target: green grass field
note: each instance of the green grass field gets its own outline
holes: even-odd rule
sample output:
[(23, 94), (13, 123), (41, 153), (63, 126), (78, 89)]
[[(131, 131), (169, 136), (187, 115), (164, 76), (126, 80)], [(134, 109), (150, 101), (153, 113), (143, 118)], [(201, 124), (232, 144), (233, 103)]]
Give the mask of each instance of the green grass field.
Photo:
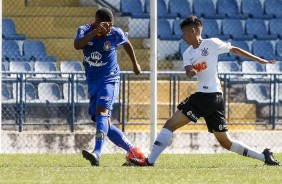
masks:
[[(119, 154), (107, 155), (103, 155), (100, 167), (93, 167), (79, 154), (0, 154), (0, 183), (25, 183), (29, 184), (34, 183), (77, 183), (81, 184), (88, 183), (108, 183), (112, 184), (117, 183), (121, 184), (128, 183), (163, 183), (232, 183), (236, 184), (249, 183), (258, 184), (256, 183), (278, 184), (282, 183), (282, 166), (265, 166), (262, 162), (252, 159), (247, 158), (234, 154), (207, 154), (161, 155), (156, 166), (144, 168), (140, 167), (122, 167), (124, 160), (124, 155)], [(282, 154), (276, 154), (277, 160), (282, 160)]]

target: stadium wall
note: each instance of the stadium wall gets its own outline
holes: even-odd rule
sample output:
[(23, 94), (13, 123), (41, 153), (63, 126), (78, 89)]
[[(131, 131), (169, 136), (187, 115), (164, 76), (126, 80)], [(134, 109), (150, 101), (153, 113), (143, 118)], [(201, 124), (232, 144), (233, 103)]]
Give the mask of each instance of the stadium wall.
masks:
[[(85, 148), (91, 148), (94, 141), (94, 137), (93, 133), (84, 133), (86, 132), (78, 133), (44, 132), (45, 133), (39, 132), (35, 133), (31, 132), (10, 132), (4, 131), (2, 134), (2, 153), (80, 153), (81, 150)], [(189, 154), (193, 153), (197, 154), (202, 153), (206, 154), (221, 153), (228, 153), (228, 151), (220, 147), (220, 146), (212, 134), (204, 131), (193, 132), (178, 132), (173, 135), (172, 141), (164, 152), (168, 154)], [(258, 150), (262, 150), (267, 147), (272, 149), (273, 152), (282, 153), (282, 139), (281, 141), (282, 131), (235, 131), (230, 133), (233, 138), (244, 142), (248, 145)], [(150, 136), (148, 132), (127, 132), (126, 135), (135, 145), (144, 149), (148, 154), (150, 149), (148, 137)], [(103, 152), (108, 154), (119, 153), (125, 153), (122, 149), (117, 147), (108, 140), (107, 141)]]

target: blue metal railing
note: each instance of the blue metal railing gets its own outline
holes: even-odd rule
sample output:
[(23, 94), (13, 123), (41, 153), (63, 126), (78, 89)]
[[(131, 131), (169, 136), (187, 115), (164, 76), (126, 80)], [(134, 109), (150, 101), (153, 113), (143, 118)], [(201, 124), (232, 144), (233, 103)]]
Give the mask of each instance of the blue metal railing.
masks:
[[(75, 83), (81, 82), (82, 84), (85, 80), (85, 78), (80, 78), (76, 76), (83, 74), (83, 72), (70, 73), (54, 72), (50, 72), (46, 73), (42, 72), (19, 72), (15, 73), (11, 72), (2, 72), (2, 74), (10, 75), (13, 74), (17, 74), (17, 78), (7, 77), (2, 78), (2, 82), (9, 83), (15, 83), (15, 82), (19, 84), (19, 100), (18, 98), (18, 94), (15, 103), (18, 109), (15, 121), (18, 126), (19, 132), (23, 131), (23, 126), (28, 125), (36, 125), (34, 126), (47, 125), (43, 123), (34, 122), (36, 123), (25, 122), (26, 113), (25, 108), (27, 103), (26, 100), (26, 94), (24, 86), (26, 82), (58, 82), (62, 83), (66, 82), (70, 84), (69, 87), (70, 98), (68, 98), (68, 104), (67, 108), (69, 108), (68, 112), (70, 116), (68, 123), (70, 127), (70, 131), (74, 133), (76, 125), (86, 125), (93, 124), (92, 122), (86, 123), (77, 123), (76, 114), (77, 101), (75, 99)], [(238, 83), (242, 83), (246, 84), (250, 82), (269, 83), (273, 86), (273, 93), (271, 101), (272, 116), (270, 120), (269, 124), (272, 124), (272, 129), (275, 129), (277, 122), (277, 104), (279, 103), (279, 99), (277, 99), (277, 84), (281, 83), (282, 73), (276, 73), (268, 74), (269, 78), (252, 79), (240, 78), (242, 77), (234, 78), (229, 77), (236, 75), (241, 76), (245, 73), (233, 72), (235, 73), (220, 73), (220, 78), (223, 83), (223, 95), (225, 107), (225, 111), (226, 113), (227, 95), (227, 90), (230, 84)], [(122, 131), (124, 131), (127, 123), (126, 114), (128, 100), (127, 99), (126, 83), (129, 79), (129, 77), (135, 73), (127, 71), (128, 72), (121, 72), (121, 90), (120, 111), (121, 111), (119, 120), (118, 124), (120, 124), (122, 128)], [(158, 74), (160, 76), (170, 76), (171, 81), (172, 94), (170, 94), (172, 98), (172, 113), (176, 111), (177, 101), (177, 82), (184, 80), (196, 80), (194, 79), (187, 79), (185, 76), (185, 72), (180, 71), (176, 72), (166, 71), (159, 71)], [(62, 74), (67, 74), (70, 76), (67, 78), (58, 77), (56, 78), (45, 78), (25, 77), (27, 76), (36, 74), (55, 74), (59, 76)], [(265, 73), (248, 73), (248, 75), (265, 75)], [(141, 74), (144, 76), (149, 76), (150, 72), (142, 72)], [(67, 124), (52, 123), (48, 123), (48, 125), (65, 125)], [(12, 125), (4, 122), (3, 120), (2, 124), (3, 126), (8, 125)], [(184, 79), (180, 79), (182, 75)], [(252, 123), (260, 124), (256, 122)]]

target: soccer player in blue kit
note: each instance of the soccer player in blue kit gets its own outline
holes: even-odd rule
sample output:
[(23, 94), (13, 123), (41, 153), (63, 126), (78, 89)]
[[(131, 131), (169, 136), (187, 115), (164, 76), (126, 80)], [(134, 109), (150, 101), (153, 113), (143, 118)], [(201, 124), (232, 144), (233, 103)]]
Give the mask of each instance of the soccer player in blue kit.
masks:
[(140, 150), (132, 145), (132, 144), (116, 126), (112, 125), (110, 119), (112, 107), (115, 99), (118, 95), (119, 91), (120, 77), (120, 69), (117, 60), (117, 46), (122, 45), (132, 61), (133, 70), (136, 75), (140, 75), (141, 68), (136, 59), (132, 45), (128, 39), (127, 34), (117, 27), (113, 27), (114, 19), (111, 9), (105, 8), (99, 8), (95, 14), (95, 21), (91, 23), (86, 24), (79, 27), (77, 33), (74, 43), (74, 48), (77, 50), (83, 49), (84, 57), (83, 63), (85, 67), (85, 73), (88, 86), (88, 91), (90, 100), (89, 107), (89, 113), (93, 121), (96, 122), (96, 129), (95, 146), (93, 151), (82, 150), (82, 154), (85, 159), (89, 160), (92, 166), (99, 166), (100, 159), (104, 142), (105, 142), (105, 135), (116, 145), (124, 149), (124, 150), (133, 152), (136, 154), (143, 154)]

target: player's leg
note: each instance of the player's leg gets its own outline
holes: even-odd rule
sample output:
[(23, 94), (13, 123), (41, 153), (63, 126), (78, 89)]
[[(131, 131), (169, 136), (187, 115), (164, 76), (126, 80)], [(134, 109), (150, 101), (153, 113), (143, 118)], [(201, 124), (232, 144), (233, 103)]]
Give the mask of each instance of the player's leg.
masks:
[(187, 117), (179, 110), (177, 110), (172, 117), (168, 120), (166, 122), (164, 126), (158, 135), (155, 141), (150, 155), (148, 158), (148, 162), (152, 164), (156, 162), (156, 161), (159, 156), (168, 145), (170, 142), (174, 131), (179, 128), (185, 125), (191, 121), (188, 117)]
[(101, 106), (97, 106), (96, 111), (96, 116), (91, 116), (91, 118), (95, 117), (96, 121), (96, 129), (95, 140), (95, 144), (94, 148), (92, 152), (85, 150), (82, 151), (83, 157), (90, 161), (91, 165), (94, 166), (99, 166), (99, 160), (100, 160), (103, 147), (105, 140), (105, 135), (107, 135), (108, 129), (109, 128), (108, 121), (108, 109), (105, 109), (107, 108)]
[[(239, 154), (245, 156), (257, 159), (263, 161), (267, 163), (268, 158), (267, 160), (266, 158), (270, 157), (272, 154), (268, 151), (262, 153), (252, 148), (241, 142), (236, 140), (232, 140), (228, 132), (228, 131), (225, 119), (224, 110), (224, 106), (223, 102), (222, 95), (217, 95), (215, 102), (214, 101), (212, 108), (214, 108), (214, 111), (210, 114), (204, 117), (208, 128), (209, 132), (213, 133), (218, 141), (222, 147), (226, 149)], [(271, 162), (272, 164), (275, 162)]]
[[(90, 99), (89, 106), (89, 114), (93, 122), (97, 122), (96, 109), (97, 96), (96, 91), (97, 93), (97, 88), (98, 84), (88, 84), (88, 91)], [(94, 149), (93, 151), (83, 150), (82, 149), (82, 153), (83, 157), (89, 161), (90, 161), (91, 165), (94, 166), (99, 166), (99, 159), (98, 154), (94, 152), (96, 150)], [(94, 148), (97, 144), (98, 147), (100, 141), (96, 138), (100, 136), (99, 135), (96, 128), (95, 143)], [(98, 140), (98, 144), (97, 142)], [(97, 148), (95, 149), (97, 150)]]
[(163, 151), (168, 145), (172, 137), (174, 131), (179, 128), (187, 124), (192, 120), (192, 121), (197, 122), (198, 117), (197, 113), (193, 107), (191, 103), (196, 96), (192, 95), (188, 98), (187, 98), (180, 103), (177, 107), (178, 109), (168, 121), (167, 119), (167, 121), (162, 129), (158, 135), (154, 143), (150, 156), (145, 160), (141, 160), (133, 159), (132, 161), (135, 165), (144, 166), (152, 166)]
[(139, 159), (131, 159), (131, 162), (136, 165), (139, 166), (153, 166), (156, 161), (165, 148), (166, 148), (171, 140), (173, 133), (175, 130), (185, 125), (191, 121), (189, 118), (184, 115), (182, 111), (178, 110), (177, 110), (169, 120), (167, 120), (167, 121), (162, 129), (158, 135), (155, 141), (150, 155), (147, 159), (143, 160)]
[(108, 131), (106, 135), (107, 135), (110, 140), (116, 145), (122, 148), (127, 151), (133, 147), (133, 145), (126, 137), (121, 130), (116, 127), (117, 126), (112, 125), (110, 118), (113, 107), (114, 102), (117, 97), (119, 93), (119, 81), (117, 80), (115, 81), (107, 82), (102, 90), (100, 91), (101, 95), (102, 96), (107, 97), (107, 100), (100, 102), (104, 106), (108, 109), (108, 113), (109, 119), (108, 118), (109, 126)]
[(214, 130), (214, 134), (220, 145), (226, 149), (241, 155), (244, 156), (249, 157), (260, 160), (264, 162), (269, 165), (279, 165), (279, 162), (275, 160), (275, 159), (272, 152), (270, 152), (270, 149), (266, 149), (262, 152), (260, 152), (237, 140), (232, 140), (228, 132), (215, 132)]

